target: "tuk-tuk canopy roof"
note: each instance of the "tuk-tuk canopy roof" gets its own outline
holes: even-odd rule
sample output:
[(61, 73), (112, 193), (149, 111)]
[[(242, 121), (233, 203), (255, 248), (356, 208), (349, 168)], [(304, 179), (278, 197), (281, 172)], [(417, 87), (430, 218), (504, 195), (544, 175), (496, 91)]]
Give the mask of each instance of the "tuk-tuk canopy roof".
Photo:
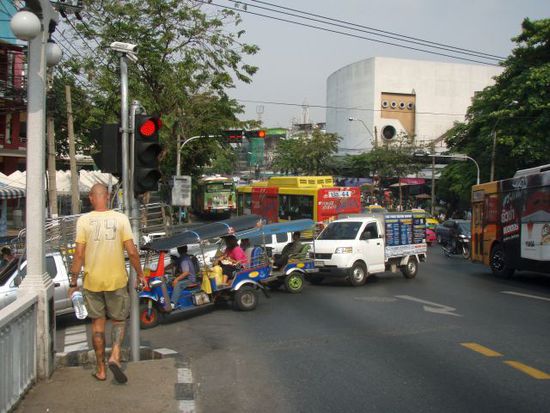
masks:
[(203, 240), (231, 235), (235, 235), (237, 232), (253, 228), (261, 222), (261, 217), (257, 215), (247, 215), (207, 224), (188, 230), (186, 230), (178, 234), (163, 238), (157, 239), (151, 242), (150, 248), (159, 251), (165, 251), (185, 245), (198, 243)]
[(277, 234), (290, 232), (310, 230), (315, 226), (315, 222), (310, 219), (302, 219), (285, 222), (264, 225), (260, 227), (244, 230), (235, 235), (240, 239), (261, 237), (262, 235), (267, 236), (274, 234)]

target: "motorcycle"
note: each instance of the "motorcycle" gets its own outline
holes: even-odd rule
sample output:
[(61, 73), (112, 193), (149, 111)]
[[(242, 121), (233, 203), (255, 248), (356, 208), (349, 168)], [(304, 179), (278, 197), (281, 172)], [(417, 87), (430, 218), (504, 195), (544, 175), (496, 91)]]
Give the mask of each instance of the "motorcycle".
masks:
[(443, 253), (446, 257), (450, 257), (452, 255), (462, 255), (463, 258), (468, 259), (470, 258), (471, 250), (471, 238), (469, 235), (459, 234), (454, 238), (454, 242), (452, 241), (442, 246)]

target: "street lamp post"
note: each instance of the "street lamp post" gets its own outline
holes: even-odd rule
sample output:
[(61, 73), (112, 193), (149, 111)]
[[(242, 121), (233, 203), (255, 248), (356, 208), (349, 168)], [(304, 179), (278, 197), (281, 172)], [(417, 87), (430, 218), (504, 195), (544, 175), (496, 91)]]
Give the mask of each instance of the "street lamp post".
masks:
[(216, 135), (197, 135), (199, 136), (194, 136), (185, 140), (184, 141), (180, 147), (180, 141), (178, 137), (177, 148), (177, 152), (176, 157), (177, 155), (176, 175), (179, 176), (181, 173), (181, 152), (186, 144), (194, 140), (201, 138), (214, 138), (218, 136)]
[(363, 120), (353, 117), (348, 117), (348, 119), (350, 122), (355, 121), (360, 122), (367, 131), (372, 138), (374, 142), (374, 148), (377, 148), (378, 146), (377, 138), (375, 134), (374, 136)]
[(418, 156), (426, 156), (436, 158), (448, 158), (459, 161), (470, 160), (475, 164), (477, 172), (476, 184), (479, 185), (480, 183), (480, 169), (478, 164), (477, 161), (469, 156), (462, 154), (447, 155), (419, 153), (415, 155)]
[[(54, 367), (54, 348), (55, 326), (53, 284), (45, 268), (45, 188), (44, 181), (45, 159), (45, 129), (46, 87), (47, 83), (46, 70), (48, 60), (46, 52), (50, 30), (54, 30), (59, 16), (48, 0), (26, 2), (32, 11), (20, 11), (14, 15), (10, 25), (16, 37), (29, 42), (27, 131), (26, 188), (26, 234), (27, 274), (20, 286), (18, 294), (34, 294), (38, 295), (37, 316), (36, 355), (37, 377), (43, 379), (47, 378), (52, 374)], [(40, 17), (32, 18), (32, 13)], [(36, 19), (40, 23), (36, 28)]]

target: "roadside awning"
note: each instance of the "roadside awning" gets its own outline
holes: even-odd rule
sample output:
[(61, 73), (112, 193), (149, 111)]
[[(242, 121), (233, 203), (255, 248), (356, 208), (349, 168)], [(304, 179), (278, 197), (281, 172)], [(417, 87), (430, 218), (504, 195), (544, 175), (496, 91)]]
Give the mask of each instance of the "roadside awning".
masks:
[(0, 200), (9, 199), (25, 198), (26, 194), (25, 190), (1, 183), (0, 184)]

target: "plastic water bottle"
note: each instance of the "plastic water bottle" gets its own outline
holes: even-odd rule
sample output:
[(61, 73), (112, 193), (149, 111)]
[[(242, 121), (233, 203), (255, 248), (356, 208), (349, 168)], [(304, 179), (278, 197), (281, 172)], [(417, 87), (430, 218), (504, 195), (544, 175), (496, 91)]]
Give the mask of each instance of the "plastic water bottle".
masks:
[(71, 298), (75, 313), (75, 314), (78, 319), (85, 319), (88, 315), (88, 314), (84, 301), (82, 293), (80, 291), (76, 291), (72, 294)]

